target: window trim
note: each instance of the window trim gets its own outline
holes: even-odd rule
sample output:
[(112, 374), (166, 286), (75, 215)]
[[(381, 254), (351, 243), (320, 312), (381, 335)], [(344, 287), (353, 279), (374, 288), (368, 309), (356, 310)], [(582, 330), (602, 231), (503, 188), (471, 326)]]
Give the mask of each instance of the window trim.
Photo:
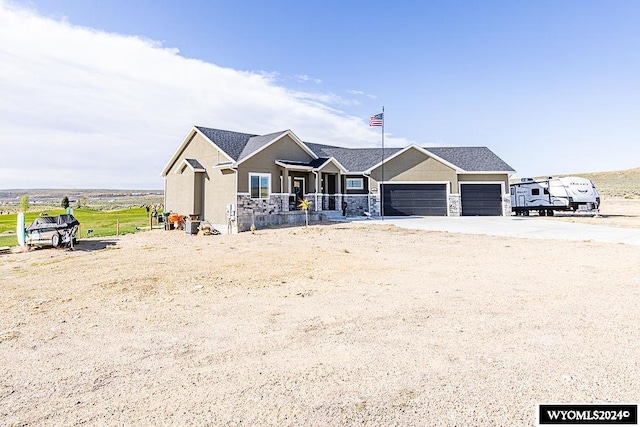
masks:
[[(363, 190), (364, 188), (364, 179), (361, 177), (355, 177), (351, 178), (347, 177), (345, 180), (345, 186), (347, 190)], [(359, 186), (355, 187), (353, 186), (349, 186), (349, 181), (359, 181)]]
[[(251, 199), (260, 200), (265, 200), (270, 198), (271, 192), (271, 173), (256, 173), (250, 172), (249, 175), (248, 189), (249, 195)], [(258, 197), (253, 197), (252, 186), (252, 177), (258, 177)], [(267, 178), (267, 188), (266, 186), (267, 194), (264, 198), (262, 195), (262, 178)]]

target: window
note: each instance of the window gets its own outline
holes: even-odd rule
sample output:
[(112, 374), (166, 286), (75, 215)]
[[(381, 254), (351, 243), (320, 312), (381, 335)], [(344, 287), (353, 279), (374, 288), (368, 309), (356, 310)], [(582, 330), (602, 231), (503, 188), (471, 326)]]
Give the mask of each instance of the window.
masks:
[(270, 194), (271, 182), (271, 174), (257, 174), (249, 173), (250, 189), (250, 197), (256, 199), (265, 199), (269, 198)]
[(361, 190), (364, 188), (363, 183), (363, 178), (347, 178), (346, 181), (346, 187), (347, 189), (356, 190)]
[(536, 188), (531, 190), (532, 194), (533, 195), (537, 196), (537, 195), (541, 194), (540, 193), (539, 189)]

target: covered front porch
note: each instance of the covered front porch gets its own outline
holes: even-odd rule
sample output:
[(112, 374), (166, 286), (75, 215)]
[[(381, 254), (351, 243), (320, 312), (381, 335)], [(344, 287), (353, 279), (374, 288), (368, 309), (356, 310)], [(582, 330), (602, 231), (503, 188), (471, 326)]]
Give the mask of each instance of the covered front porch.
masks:
[(321, 158), (307, 162), (276, 160), (276, 165), (280, 167), (281, 189), (282, 195), (286, 195), (288, 200), (287, 210), (292, 212), (301, 210), (301, 202), (306, 199), (311, 203), (310, 211), (316, 212), (340, 210), (342, 199), (342, 176), (346, 171), (334, 158)]

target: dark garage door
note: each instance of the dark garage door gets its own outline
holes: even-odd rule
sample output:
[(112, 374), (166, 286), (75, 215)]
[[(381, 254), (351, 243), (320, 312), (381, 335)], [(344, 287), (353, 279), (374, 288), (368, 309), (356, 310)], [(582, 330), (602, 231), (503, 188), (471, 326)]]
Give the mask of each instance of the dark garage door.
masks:
[(383, 199), (384, 215), (391, 216), (405, 216), (409, 215), (426, 216), (447, 216), (447, 199), (446, 184), (383, 184)]
[(502, 207), (501, 184), (461, 184), (461, 192), (462, 216), (502, 216)]

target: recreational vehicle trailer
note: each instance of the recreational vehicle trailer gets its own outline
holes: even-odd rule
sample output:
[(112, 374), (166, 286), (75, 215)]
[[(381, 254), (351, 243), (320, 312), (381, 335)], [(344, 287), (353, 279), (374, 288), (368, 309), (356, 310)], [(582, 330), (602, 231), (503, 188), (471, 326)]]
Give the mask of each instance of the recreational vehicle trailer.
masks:
[(541, 179), (535, 180), (531, 178), (522, 178), (521, 181), (510, 184), (510, 193), (512, 210), (515, 214), (528, 216), (531, 211), (537, 211), (540, 216), (553, 216), (555, 211), (589, 212), (597, 214), (600, 203), (600, 197), (594, 185), (588, 178), (572, 177), (554, 178)]

